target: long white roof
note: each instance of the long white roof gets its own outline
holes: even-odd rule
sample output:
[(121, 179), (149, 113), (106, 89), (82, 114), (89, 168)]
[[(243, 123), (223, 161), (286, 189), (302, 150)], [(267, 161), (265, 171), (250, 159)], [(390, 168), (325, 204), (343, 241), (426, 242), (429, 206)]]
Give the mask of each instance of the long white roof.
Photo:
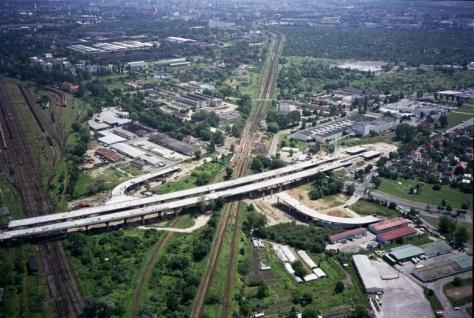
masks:
[(372, 292), (383, 291), (383, 285), (379, 274), (377, 270), (371, 263), (369, 259), (366, 255), (358, 254), (353, 256), (353, 260), (358, 272), (361, 279), (367, 292)]
[(295, 209), (299, 212), (314, 219), (319, 220), (330, 223), (349, 225), (359, 225), (368, 224), (380, 221), (380, 219), (372, 216), (367, 216), (350, 218), (338, 217), (332, 216), (318, 212), (310, 208), (288, 194), (284, 192), (281, 192), (276, 195), (278, 198)]
[(252, 192), (257, 190), (273, 188), (273, 187), (290, 183), (310, 176), (320, 172), (328, 171), (346, 166), (351, 162), (343, 161), (339, 161), (330, 163), (321, 167), (317, 167), (291, 174), (241, 186), (221, 191), (183, 199), (161, 204), (119, 212), (112, 213), (69, 221), (37, 226), (23, 229), (11, 230), (0, 233), (0, 240), (4, 240), (18, 237), (31, 236), (37, 234), (43, 234), (81, 227), (139, 217), (154, 213), (173, 210), (192, 206), (201, 202), (205, 202), (219, 198), (224, 198)]
[(86, 208), (73, 211), (57, 213), (41, 216), (15, 220), (9, 222), (8, 228), (22, 227), (40, 223), (70, 219), (71, 218), (84, 217), (96, 214), (100, 214), (144, 205), (160, 203), (171, 200), (210, 192), (261, 180), (275, 176), (296, 171), (328, 162), (328, 160), (312, 160), (257, 174), (251, 175), (236, 179), (204, 186), (189, 189), (161, 195), (157, 195), (146, 198), (142, 198), (95, 207)]

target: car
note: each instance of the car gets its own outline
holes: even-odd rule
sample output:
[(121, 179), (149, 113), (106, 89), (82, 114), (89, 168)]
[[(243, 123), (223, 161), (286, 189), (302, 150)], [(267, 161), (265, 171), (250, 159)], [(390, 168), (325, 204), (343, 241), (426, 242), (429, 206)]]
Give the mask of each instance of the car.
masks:
[(460, 310), (462, 308), (458, 307), (454, 307), (453, 309), (456, 310)]

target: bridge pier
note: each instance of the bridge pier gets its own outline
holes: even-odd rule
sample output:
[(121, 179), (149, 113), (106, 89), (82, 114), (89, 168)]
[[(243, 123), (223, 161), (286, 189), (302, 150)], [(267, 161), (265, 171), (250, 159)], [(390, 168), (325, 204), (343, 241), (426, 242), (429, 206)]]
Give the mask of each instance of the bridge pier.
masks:
[(145, 216), (141, 216), (141, 222), (143, 226), (145, 223)]
[(110, 222), (108, 222), (104, 223), (106, 224), (106, 229), (109, 230), (109, 226)]

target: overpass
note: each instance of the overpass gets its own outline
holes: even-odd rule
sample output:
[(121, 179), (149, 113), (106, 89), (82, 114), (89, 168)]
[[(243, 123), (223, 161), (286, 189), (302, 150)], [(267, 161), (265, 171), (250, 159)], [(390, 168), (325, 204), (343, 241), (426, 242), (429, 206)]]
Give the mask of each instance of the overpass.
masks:
[(232, 180), (170, 193), (161, 195), (156, 195), (145, 198), (136, 198), (125, 201), (114, 202), (100, 206), (81, 209), (67, 212), (63, 212), (11, 221), (8, 225), (8, 229), (13, 229), (31, 226), (53, 222), (64, 221), (72, 219), (99, 215), (155, 204), (161, 204), (173, 200), (182, 199), (193, 196), (202, 195), (247, 184), (277, 177), (325, 164), (338, 160), (349, 160), (356, 156), (340, 156), (338, 157), (333, 157), (320, 160), (312, 160), (261, 173), (247, 176)]
[(349, 227), (365, 225), (379, 221), (381, 220), (377, 217), (371, 216), (367, 216), (351, 218), (340, 217), (332, 216), (318, 212), (310, 208), (288, 194), (284, 192), (281, 192), (276, 195), (279, 203), (281, 201), (285, 204), (294, 209), (299, 213), (303, 215), (308, 218), (312, 219), (319, 223), (339, 225), (345, 227)]
[[(20, 220), (6, 231), (0, 233), (0, 241), (8, 240), (17, 238), (60, 233), (73, 229), (87, 229), (91, 226), (102, 224), (106, 226), (115, 222), (125, 223), (129, 220), (144, 220), (145, 216), (154, 214), (161, 215), (165, 213), (175, 213), (175, 211), (220, 198), (231, 199), (245, 194), (250, 195), (268, 191), (281, 191), (284, 186), (310, 177), (319, 172), (326, 172), (350, 165), (355, 156), (351, 156), (336, 161), (332, 160), (324, 165), (320, 165), (324, 160), (308, 162), (289, 166), (279, 169), (232, 180), (230, 184), (238, 184), (238, 186), (230, 187), (228, 182), (202, 187), (208, 189), (200, 191), (201, 195), (196, 195), (196, 188), (184, 191), (190, 196), (177, 195), (173, 193), (179, 200), (162, 203), (164, 195), (141, 199), (132, 200), (141, 202), (140, 204), (123, 202), (116, 204), (135, 207), (134, 209), (98, 215), (84, 214), (79, 210)], [(212, 192), (208, 188), (216, 188), (221, 190)], [(300, 171), (291, 173), (292, 168), (300, 169)], [(303, 167), (311, 167), (302, 171)], [(256, 180), (256, 182), (250, 183), (250, 180)], [(149, 206), (142, 206), (148, 202)]]

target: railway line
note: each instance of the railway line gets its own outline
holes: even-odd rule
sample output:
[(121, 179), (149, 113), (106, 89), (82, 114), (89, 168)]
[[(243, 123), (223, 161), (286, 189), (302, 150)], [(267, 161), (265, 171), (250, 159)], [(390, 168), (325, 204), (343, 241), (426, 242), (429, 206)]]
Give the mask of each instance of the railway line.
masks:
[[(223, 307), (221, 317), (227, 317), (231, 286), (232, 282), (232, 269), (234, 261), (234, 251), (235, 247), (239, 221), (239, 201), (233, 201), (225, 206), (222, 220), (219, 224), (212, 246), (205, 272), (192, 308), (191, 318), (199, 318), (203, 311), (205, 302), (216, 268), (218, 259), (225, 235), (227, 229), (232, 229), (232, 250), (227, 273), (225, 285)], [(235, 176), (240, 177), (244, 176), (250, 163), (252, 149), (255, 142), (253, 135), (258, 129), (260, 121), (264, 118), (267, 109), (266, 105), (267, 101), (262, 101), (269, 99), (273, 94), (273, 89), (276, 77), (279, 56), (282, 44), (282, 40), (279, 36), (272, 53), (268, 70), (265, 70), (262, 79), (263, 88), (258, 91), (257, 96), (259, 100), (253, 109), (247, 121), (242, 133), (236, 156), (232, 160), (232, 164), (237, 170)]]
[[(2, 137), (3, 145), (2, 160), (7, 164), (0, 167), (2, 171), (15, 185), (21, 194), (24, 208), (24, 212), (27, 216), (44, 215), (52, 211), (47, 195), (43, 191), (38, 167), (32, 155), (32, 149), (18, 116), (18, 102), (11, 99), (4, 79), (0, 77), (0, 127), (2, 127)], [(70, 264), (60, 242), (47, 242), (36, 245), (42, 270), (56, 317), (75, 317), (80, 315), (84, 304), (77, 284), (74, 278)]]

